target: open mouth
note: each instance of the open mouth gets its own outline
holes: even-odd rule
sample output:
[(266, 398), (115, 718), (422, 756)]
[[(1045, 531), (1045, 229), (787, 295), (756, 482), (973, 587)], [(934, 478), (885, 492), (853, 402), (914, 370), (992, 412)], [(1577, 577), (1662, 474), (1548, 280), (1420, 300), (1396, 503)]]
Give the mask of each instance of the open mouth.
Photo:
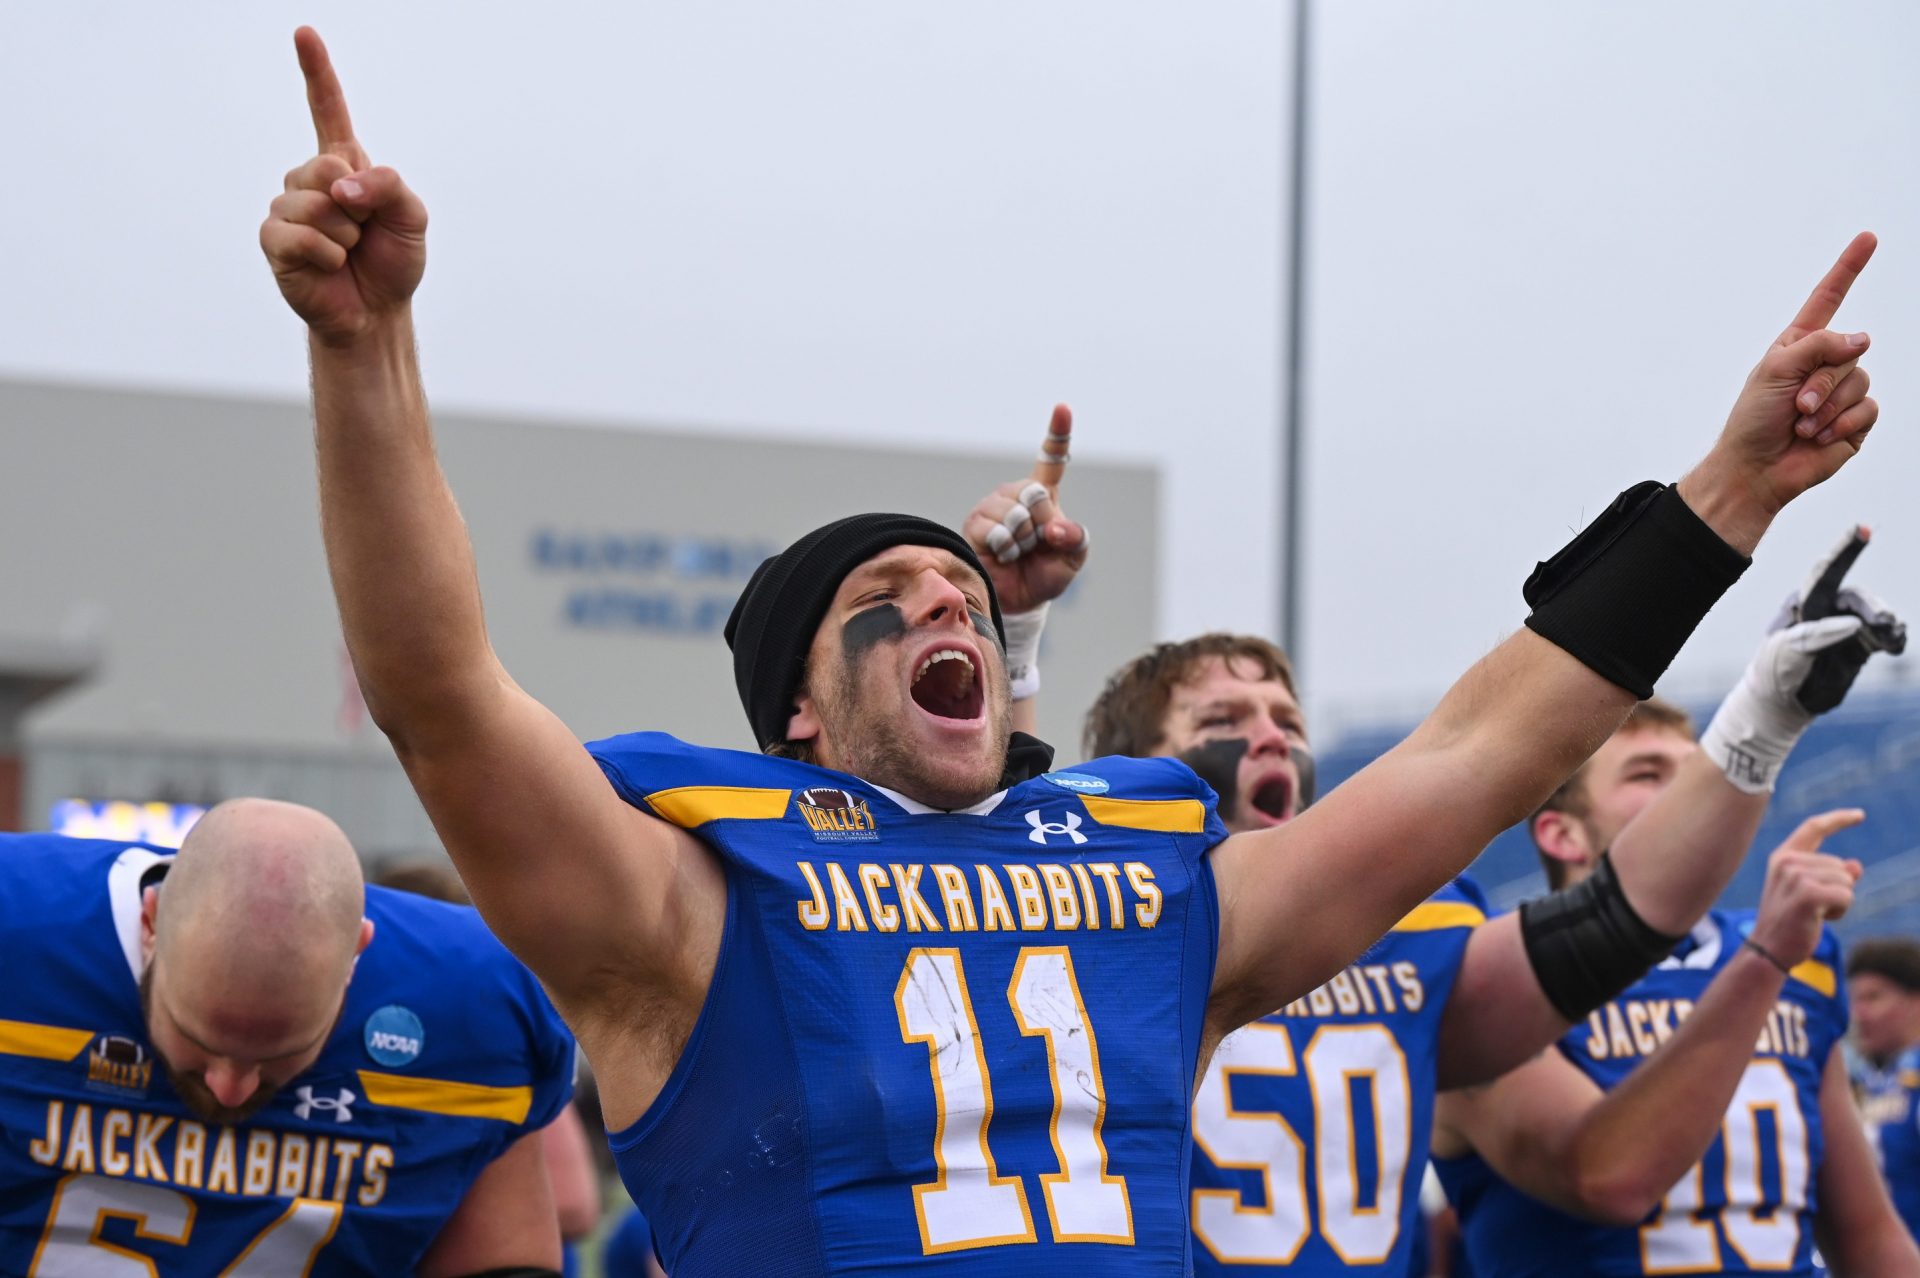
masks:
[(967, 721), (980, 719), (984, 709), (984, 696), (972, 656), (960, 647), (937, 648), (925, 656), (914, 676), (910, 694), (914, 702), (931, 715), (943, 719)]
[(1287, 776), (1280, 774), (1265, 779), (1251, 793), (1250, 804), (1259, 813), (1277, 822), (1289, 818), (1294, 786)]

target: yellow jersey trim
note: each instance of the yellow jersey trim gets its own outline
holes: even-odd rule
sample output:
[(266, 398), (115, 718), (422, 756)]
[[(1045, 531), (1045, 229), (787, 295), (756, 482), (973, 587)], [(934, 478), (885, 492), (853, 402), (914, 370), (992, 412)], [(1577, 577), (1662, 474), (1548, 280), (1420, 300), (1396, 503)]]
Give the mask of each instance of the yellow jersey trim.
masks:
[(92, 1031), (73, 1029), (0, 1019), (0, 1054), (64, 1061), (73, 1059), (86, 1049), (95, 1036)]
[(1429, 901), (1418, 906), (1394, 926), (1390, 931), (1401, 932), (1414, 932), (1440, 930), (1459, 927), (1473, 928), (1484, 923), (1486, 916), (1480, 908), (1465, 902), (1439, 902)]
[(646, 796), (646, 802), (661, 818), (682, 828), (691, 829), (715, 820), (728, 819), (763, 820), (780, 818), (785, 812), (792, 792), (788, 789), (689, 786), (664, 790)]
[(366, 1099), (375, 1104), (459, 1117), (495, 1119), (514, 1124), (523, 1122), (530, 1110), (533, 1090), (530, 1086), (502, 1087), (420, 1077), (401, 1076), (362, 1070), (358, 1074)]
[(1151, 800), (1093, 796), (1082, 794), (1080, 798), (1092, 819), (1103, 825), (1151, 831), (1182, 834), (1201, 833), (1205, 827), (1206, 805), (1195, 799)]
[(1828, 997), (1833, 997), (1837, 990), (1837, 981), (1832, 966), (1812, 959), (1797, 964), (1787, 973), (1791, 979), (1798, 980)]

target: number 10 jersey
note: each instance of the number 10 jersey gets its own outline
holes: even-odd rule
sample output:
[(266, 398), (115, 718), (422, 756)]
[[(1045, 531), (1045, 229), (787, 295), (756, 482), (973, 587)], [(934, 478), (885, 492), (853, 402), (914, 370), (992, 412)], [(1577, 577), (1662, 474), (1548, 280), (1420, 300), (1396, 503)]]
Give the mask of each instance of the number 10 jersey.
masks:
[(963, 811), (939, 812), (849, 775), (790, 760), (695, 747), (649, 732), (589, 746), (624, 799), (699, 836), (723, 861), (729, 890), (724, 937), (700, 1018), (659, 1098), (632, 1126), (609, 1135), (624, 1181), (652, 1224), (666, 1268), (678, 1278), (749, 1274), (762, 1278), (913, 1272), (954, 1275), (1181, 1275), (1189, 1272), (1186, 1190), (1189, 1101), (1217, 944), (1218, 914), (1206, 850), (1225, 837), (1208, 789), (1176, 760), (1108, 759), (1031, 779)]
[[(1822, 1076), (1831, 1053), (1846, 1031), (1849, 1015), (1838, 940), (1825, 931), (1812, 958), (1792, 969), (1713, 1143), (1639, 1227), (1618, 1228), (1581, 1221), (1540, 1202), (1500, 1178), (1476, 1155), (1434, 1162), (1458, 1211), (1473, 1271), (1482, 1278), (1632, 1278), (1668, 1274), (1816, 1274), (1813, 1258), (1817, 1175), (1825, 1149), (1820, 1104)], [(1563, 1037), (1558, 1050), (1603, 1089), (1612, 1089), (1671, 1036), (1753, 928), (1754, 912), (1715, 913), (1702, 920), (1667, 960)]]

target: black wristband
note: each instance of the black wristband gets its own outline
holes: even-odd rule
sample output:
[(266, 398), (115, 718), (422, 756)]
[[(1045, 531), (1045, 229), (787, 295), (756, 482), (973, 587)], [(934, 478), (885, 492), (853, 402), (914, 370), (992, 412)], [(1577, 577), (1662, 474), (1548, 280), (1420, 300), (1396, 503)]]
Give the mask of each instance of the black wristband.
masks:
[(1603, 853), (1592, 874), (1580, 883), (1521, 905), (1519, 913), (1524, 948), (1539, 984), (1552, 1005), (1570, 1022), (1577, 1022), (1630, 987), (1685, 938), (1660, 932), (1647, 925), (1626, 897), (1608, 854)]
[(1553, 557), (1536, 565), (1522, 591), (1532, 610), (1525, 625), (1607, 679), (1644, 700), (1704, 615), (1752, 561), (1729, 546), (1689, 508), (1674, 488), (1648, 480), (1621, 493), (1613, 504)]
[(1791, 977), (1792, 969), (1770, 951), (1748, 936), (1742, 936), (1742, 945), (1751, 949), (1780, 971), (1783, 976)]

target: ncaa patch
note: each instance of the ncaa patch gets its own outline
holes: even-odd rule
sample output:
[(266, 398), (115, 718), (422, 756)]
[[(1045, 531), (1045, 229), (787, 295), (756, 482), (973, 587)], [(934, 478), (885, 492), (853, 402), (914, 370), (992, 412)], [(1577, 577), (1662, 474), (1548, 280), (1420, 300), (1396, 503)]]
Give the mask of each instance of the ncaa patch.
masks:
[(416, 1014), (404, 1006), (389, 1005), (376, 1010), (365, 1023), (364, 1039), (367, 1052), (378, 1064), (390, 1067), (404, 1066), (417, 1059), (424, 1047), (424, 1028)]
[(1105, 779), (1083, 773), (1069, 772), (1049, 772), (1043, 774), (1041, 778), (1057, 786), (1075, 793), (1098, 795), (1106, 793), (1111, 787)]

